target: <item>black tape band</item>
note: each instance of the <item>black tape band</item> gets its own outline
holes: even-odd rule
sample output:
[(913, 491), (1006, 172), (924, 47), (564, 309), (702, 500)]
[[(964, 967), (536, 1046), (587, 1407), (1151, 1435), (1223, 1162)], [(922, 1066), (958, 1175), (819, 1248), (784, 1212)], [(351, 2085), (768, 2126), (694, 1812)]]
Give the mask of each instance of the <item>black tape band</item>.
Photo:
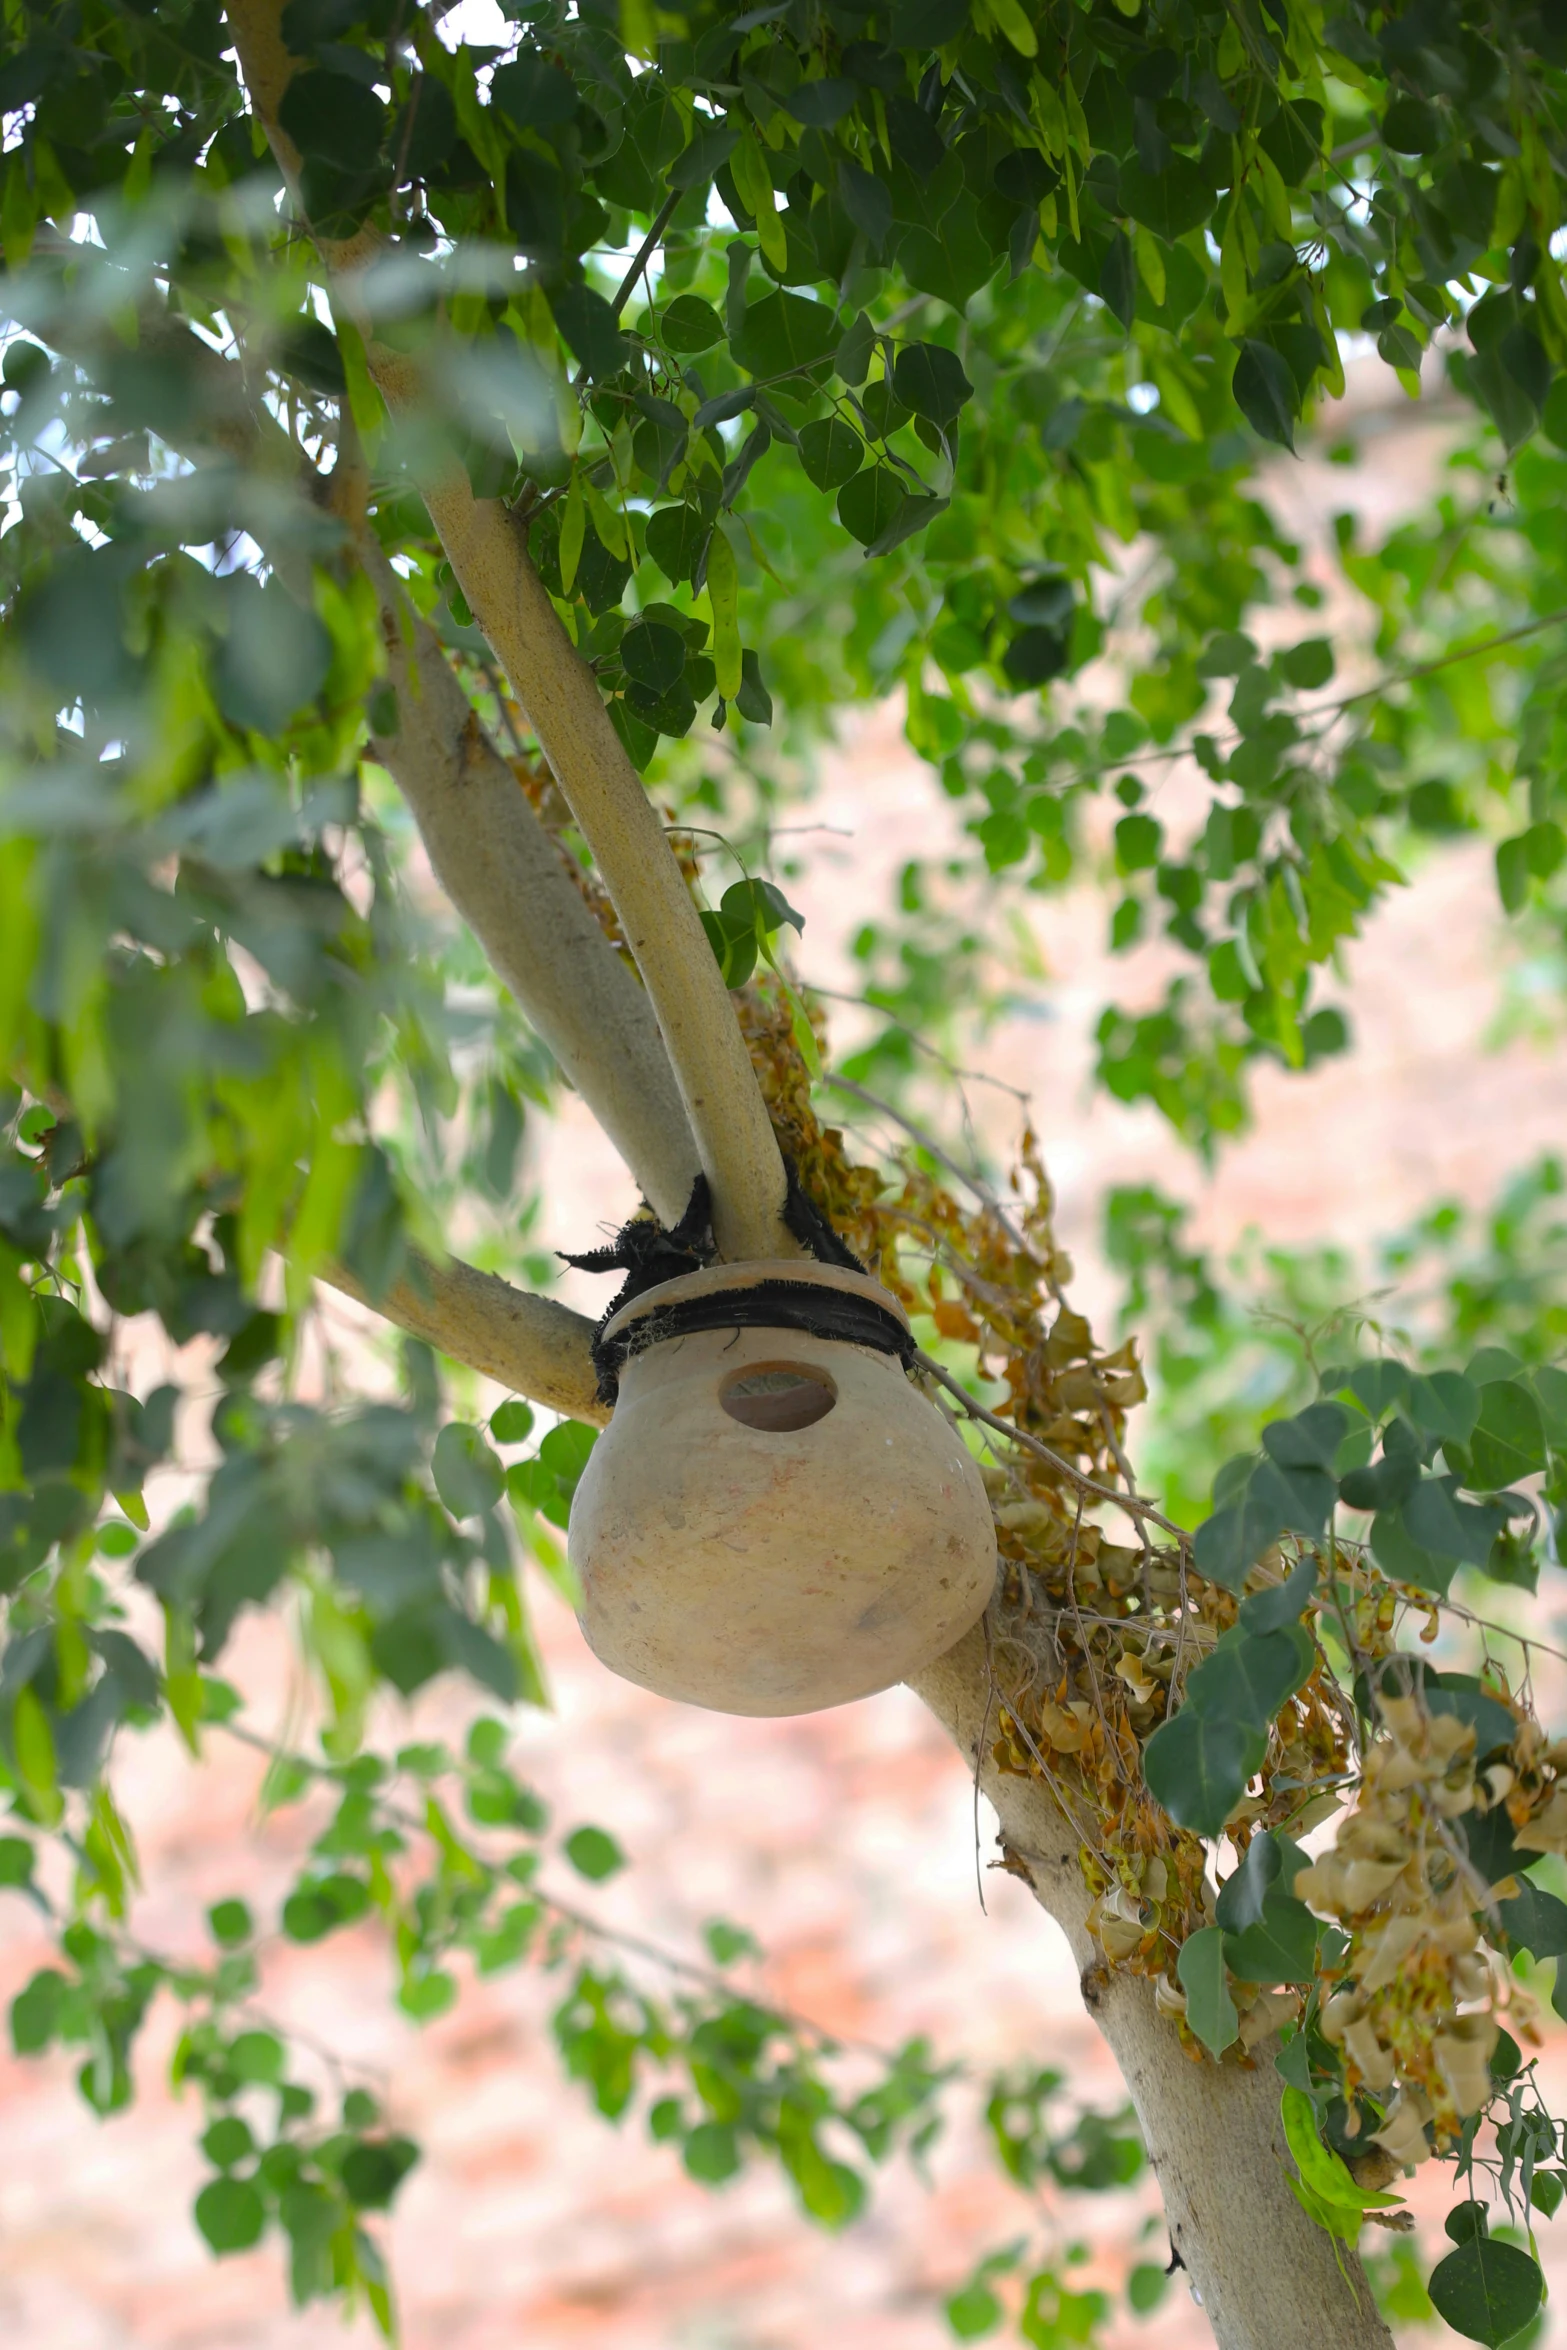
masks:
[(667, 1340), (704, 1331), (761, 1328), (795, 1331), (814, 1338), (857, 1344), (911, 1363), (916, 1349), (913, 1336), (896, 1314), (858, 1293), (779, 1278), (678, 1301), (637, 1316), (612, 1334), (600, 1333), (593, 1342), (593, 1358), (598, 1375), (600, 1401), (612, 1405), (617, 1397), (620, 1371), (627, 1360)]

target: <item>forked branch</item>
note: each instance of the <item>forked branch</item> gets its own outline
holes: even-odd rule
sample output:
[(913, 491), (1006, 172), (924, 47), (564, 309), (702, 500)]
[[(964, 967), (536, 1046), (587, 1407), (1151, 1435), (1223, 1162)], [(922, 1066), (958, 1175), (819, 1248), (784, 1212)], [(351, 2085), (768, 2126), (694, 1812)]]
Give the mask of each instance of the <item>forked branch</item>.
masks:
[(487, 736), (429, 626), (415, 613), (372, 533), (363, 530), (358, 555), (380, 598), (383, 636), (398, 715), (397, 734), (372, 744), (410, 805), (439, 883), (626, 1164), (663, 1223), (674, 1224), (685, 1208), (701, 1167), (649, 997), (609, 943), (508, 766)]
[[(419, 483), (427, 508), (466, 600), (508, 680), (598, 865), (652, 1003), (711, 1192), (719, 1251), (729, 1259), (797, 1255), (800, 1249), (783, 1220), (787, 1181), (770, 1120), (719, 970), (658, 815), (616, 734), (592, 673), (572, 643), (527, 553), (522, 527), (498, 500), (477, 500), (456, 461), (444, 459)], [(295, 68), (282, 37), (280, 0), (230, 0), (227, 12), (247, 86), (281, 167), (298, 193), (299, 155), (278, 121), (278, 110)], [(368, 320), (360, 319), (371, 373), (391, 411), (416, 411), (423, 393), (416, 364), (376, 342)], [(346, 240), (316, 239), (339, 300), (355, 311), (355, 276), (375, 254), (373, 231)]]

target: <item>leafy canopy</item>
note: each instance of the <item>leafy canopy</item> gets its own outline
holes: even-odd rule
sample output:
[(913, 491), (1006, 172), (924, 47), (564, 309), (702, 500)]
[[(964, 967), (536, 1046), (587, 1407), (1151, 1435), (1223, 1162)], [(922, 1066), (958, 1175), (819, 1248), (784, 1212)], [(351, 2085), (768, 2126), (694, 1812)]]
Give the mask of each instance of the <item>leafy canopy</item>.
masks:
[[(570, 1965), (556, 2029), (565, 2064), (612, 2117), (658, 2072), (648, 2123), (711, 2185), (760, 2150), (825, 2225), (853, 2215), (869, 2162), (926, 2131), (939, 2075), (917, 2048), (843, 2092), (814, 2044), (725, 1981), (677, 2010), (570, 1940), (538, 1874), (544, 1819), (486, 1724), (465, 1756), (365, 1750), (374, 1699), (456, 1669), (503, 1703), (540, 1694), (522, 1564), (571, 1587), (557, 1540), (592, 1432), (450, 1416), (431, 1356), (406, 1349), (397, 1401), (314, 1410), (289, 1385), (312, 1269), (334, 1255), (379, 1296), (464, 1205), (481, 1260), (541, 1277), (517, 1192), (524, 1120), (550, 1099), (549, 1061), (521, 1017), (401, 886), (409, 830), (366, 736), (395, 756), (399, 712), (353, 527), (359, 505), (495, 732), (529, 750), (417, 493), (441, 462), (507, 504), (636, 765), (688, 816), (742, 835), (778, 803), (848, 705), (901, 693), (907, 730), (962, 824), (958, 874), (911, 862), (854, 941), (867, 999), (885, 1018), (850, 1073), (891, 1083), (998, 974), (973, 907), (1097, 875), (1118, 950), (1160, 931), (1176, 961), (1163, 1003), (1101, 1014), (1100, 1078), (1205, 1149), (1240, 1126), (1257, 1058), (1303, 1067), (1348, 1041), (1322, 975), (1419, 841), (1490, 829), (1503, 907), (1560, 924), (1567, 320), (1560, 263), (1566, 41), (1559, 8), (1346, 7), (939, 0), (718, 10), (528, 6), (490, 48), (425, 9), (294, 0), (280, 13), (279, 124), (297, 175), (286, 192), (217, 7), (30, 6), (0, 72), (6, 525), (0, 545), (0, 1123), (0, 1592), (6, 1603), (0, 1766), (19, 1834), (0, 1840), (0, 1882), (49, 1909), (61, 1951), (12, 2008), (17, 2047), (80, 2046), (92, 2103), (124, 2103), (136, 2030), (157, 1993), (190, 2011), (176, 2066), (208, 2110), (198, 2226), (221, 2253), (282, 2227), (297, 2295), (356, 2294), (392, 2323), (372, 2232), (416, 2155), (360, 2090), (321, 2120), (284, 2047), (250, 2017), (255, 1927), (238, 1898), (213, 1910), (211, 1959), (181, 1968), (128, 1942), (136, 1858), (107, 1773), (115, 1737), (169, 1713), (192, 1745), (243, 1725), (217, 1668), (240, 1612), (293, 1590), (326, 1713), (322, 1755), (273, 1755), (268, 1802), (326, 1784), (338, 1803), (278, 1921), (307, 1943), (377, 1908), (395, 1931), (403, 2007), (432, 2017), (454, 1996), (449, 1958)], [(1307, 1626), (1337, 1509), (1367, 1517), (1376, 1570), (1435, 1600), (1461, 1571), (1528, 1585), (1564, 1473), (1561, 1371), (1459, 1348), (1465, 1372), (1345, 1360), (1223, 1476), (1196, 1561), (1239, 1608), (1145, 1752), (1166, 1815), (1216, 1837), (1320, 1652)], [(1260, 491), (1334, 395), (1359, 336), (1406, 392), (1439, 391), (1461, 446), (1441, 504), (1373, 548), (1340, 516), (1330, 549), (1381, 669), (1339, 679), (1316, 551), (1291, 544)], [(1256, 1840), (1179, 1964), (1190, 2032), (1216, 2051), (1239, 2029), (1236, 1987), (1309, 1979), (1320, 1944), (1285, 1836)], [(145, 1485), (173, 1456), (175, 1387), (136, 1391), (114, 1351), (120, 1323), (143, 1315), (214, 1361), (216, 1469), (187, 1512), (154, 1526)], [(992, 2090), (997, 2153), (1011, 2176), (1098, 2187), (1136, 2171), (1136, 2140), (1102, 2116), (1056, 2130), (1047, 2075)], [(1533, 2263), (1472, 2227), (1431, 2282), (1444, 2315), (1497, 2341), (1532, 2314)], [(725, 975), (743, 981), (797, 920), (779, 888), (744, 871), (706, 916)], [(1550, 2128), (1499, 2057), (1502, 2194), (1548, 2208)], [(1022, 2289), (1026, 2339), (1087, 2338), (1108, 2311), (1046, 2264)], [(947, 2308), (960, 2339), (992, 2330), (1020, 2255), (989, 2254)], [(1329, 2134), (1344, 2067), (1312, 2024), (1291, 2087)], [(1342, 2160), (1295, 2127), (1300, 2186), (1347, 2232)], [(1492, 1735), (1499, 1697), (1433, 1672), (1421, 1702)], [(1538, 1958), (1560, 1921), (1530, 1883), (1503, 1926)], [(560, 1853), (591, 1884), (620, 1864), (612, 1837), (579, 1826)], [(370, 350), (398, 355), (419, 397), (393, 421), (374, 387)], [(1203, 781), (1196, 822), (1156, 805), (1159, 778), (1189, 758)], [(1293, 1545), (1288, 1579), (1242, 1596), (1280, 1536)], [(56, 1835), (74, 1857), (66, 1896), (34, 1871)], [(1107, 788), (1116, 796), (1103, 853), (1087, 810)]]

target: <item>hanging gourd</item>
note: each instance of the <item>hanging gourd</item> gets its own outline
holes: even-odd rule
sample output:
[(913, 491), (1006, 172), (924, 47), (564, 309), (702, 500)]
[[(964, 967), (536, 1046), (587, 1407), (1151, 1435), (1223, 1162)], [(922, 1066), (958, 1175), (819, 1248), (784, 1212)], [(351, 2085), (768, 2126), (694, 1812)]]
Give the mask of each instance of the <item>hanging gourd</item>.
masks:
[(596, 1352), (618, 1390), (613, 1419), (593, 1451), (572, 1505), (568, 1547), (583, 1590), (581, 1624), (593, 1652), (617, 1674), (674, 1699), (740, 1715), (793, 1715), (841, 1704), (893, 1685), (947, 1650), (977, 1621), (994, 1591), (994, 1526), (978, 1470), (955, 1428), (909, 1381), (903, 1362), (913, 1349), (906, 1315), (875, 1279), (834, 1265), (791, 1260), (707, 1266), (643, 1291), (605, 1322)]

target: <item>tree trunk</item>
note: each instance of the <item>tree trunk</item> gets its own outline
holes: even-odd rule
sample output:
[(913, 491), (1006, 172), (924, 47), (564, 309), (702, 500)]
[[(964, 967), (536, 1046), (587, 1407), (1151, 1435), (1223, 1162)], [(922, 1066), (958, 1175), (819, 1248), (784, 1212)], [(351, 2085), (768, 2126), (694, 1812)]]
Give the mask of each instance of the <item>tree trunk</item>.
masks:
[(1006, 1861), (1065, 1932), (1079, 1970), (1084, 2000), (1119, 2064), (1138, 2114), (1162, 2193), (1170, 2232), (1221, 2350), (1391, 2350), (1392, 2338), (1378, 2312), (1357, 2255), (1346, 2251), (1341, 2269), (1333, 2240), (1310, 2221), (1292, 2195), (1271, 2042), (1256, 2050), (1254, 2066), (1194, 2059), (1184, 2050), (1174, 2024), (1158, 2014), (1148, 1980), (1109, 1971), (1086, 1922), (1091, 1900), (1079, 1866), (1077, 1840), (1042, 1782), (998, 1771), (988, 1752), (997, 1704), (982, 1625), (911, 1684), (956, 1743), (997, 1811)]

